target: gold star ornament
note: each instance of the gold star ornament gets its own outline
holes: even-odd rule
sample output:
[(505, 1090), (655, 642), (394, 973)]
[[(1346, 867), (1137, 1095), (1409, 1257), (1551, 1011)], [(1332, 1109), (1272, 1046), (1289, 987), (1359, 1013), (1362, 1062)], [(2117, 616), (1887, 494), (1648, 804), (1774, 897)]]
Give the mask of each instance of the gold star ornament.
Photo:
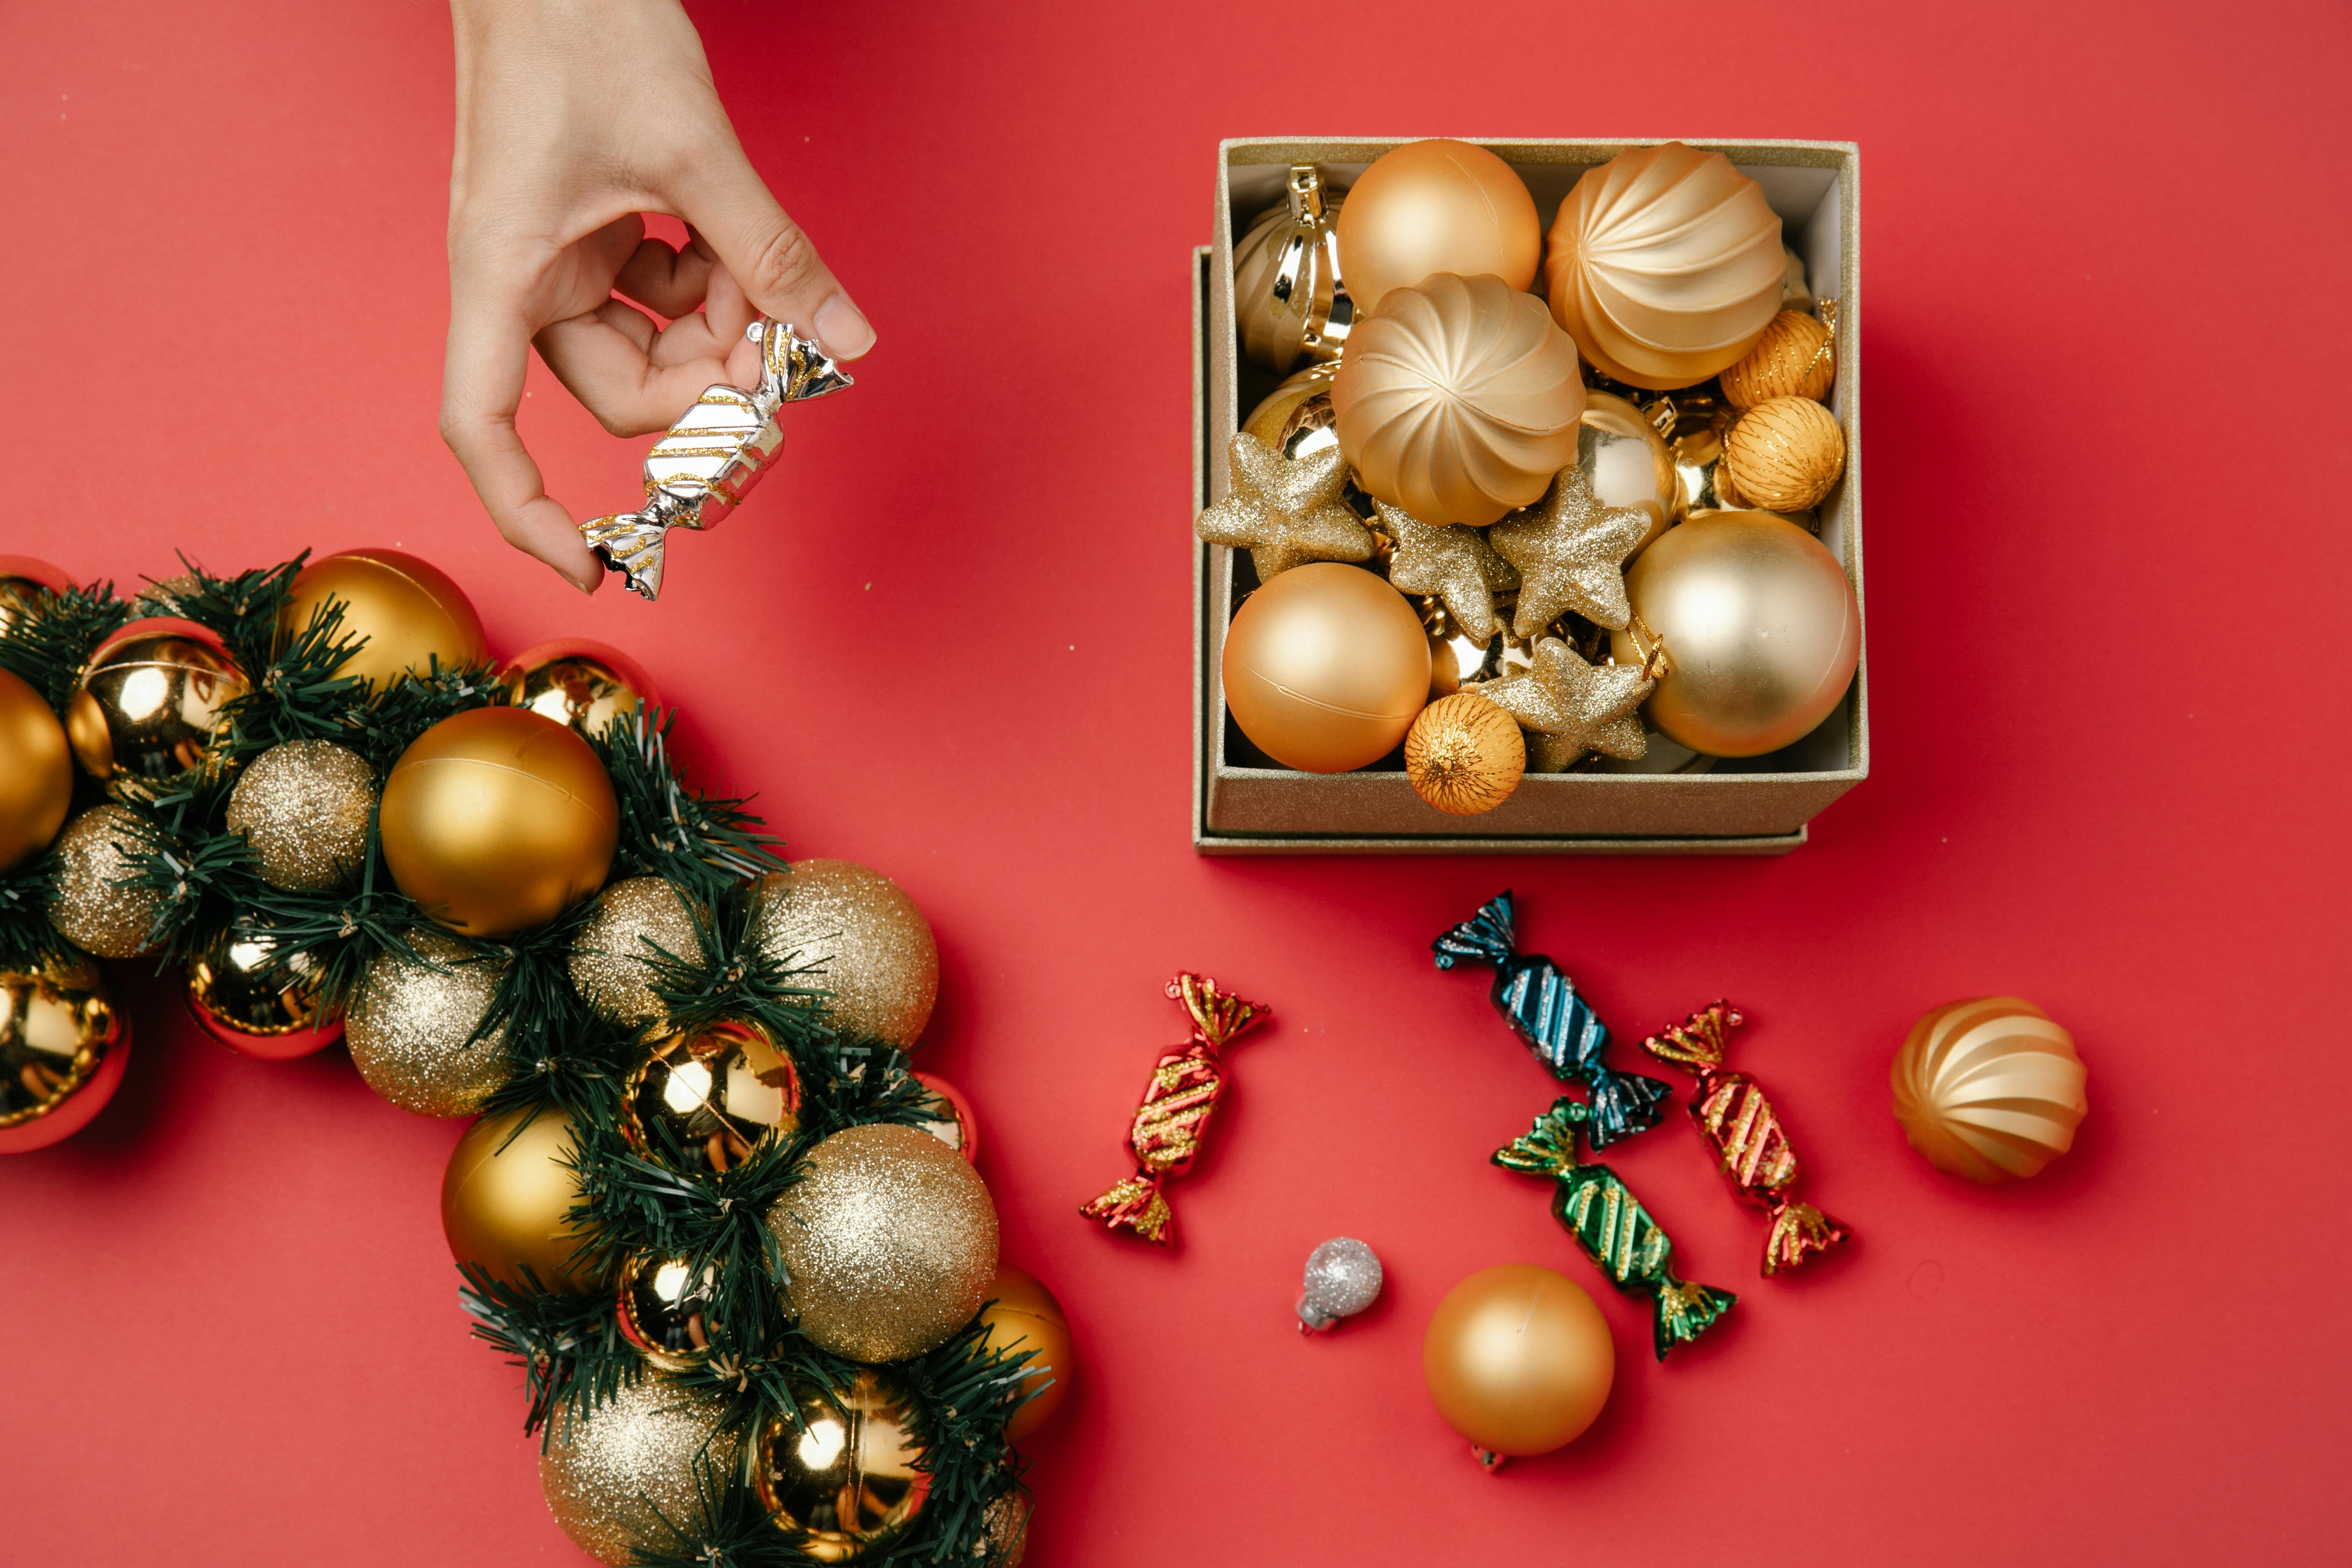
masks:
[(1562, 638), (1546, 637), (1536, 645), (1533, 666), (1524, 674), (1465, 688), (1501, 707), (1523, 726), (1585, 751), (1599, 751), (1627, 761), (1640, 759), (1646, 752), (1646, 735), (1636, 711), (1657, 684), (1645, 668), (1587, 664)]
[(1435, 595), (1458, 626), (1471, 632), (1496, 626), (1495, 595), (1517, 587), (1517, 572), (1490, 546), (1481, 530), (1461, 524), (1432, 525), (1391, 504), (1374, 499), (1380, 530), (1394, 542), (1388, 574), (1391, 584), (1409, 595)]
[(1336, 444), (1297, 458), (1286, 458), (1255, 435), (1237, 431), (1228, 446), (1232, 485), (1226, 497), (1203, 510), (1196, 521), (1196, 536), (1207, 542), (1249, 548), (1261, 583), (1291, 567), (1317, 561), (1361, 563), (1373, 554), (1373, 536), (1340, 498), (1349, 479), (1345, 459)]
[(1608, 507), (1599, 502), (1580, 468), (1562, 469), (1540, 501), (1496, 523), (1489, 531), (1489, 542), (1522, 578), (1514, 626), (1521, 637), (1532, 637), (1570, 609), (1607, 628), (1624, 628), (1631, 614), (1623, 584), (1623, 563), (1647, 537), (1652, 519), (1645, 509)]

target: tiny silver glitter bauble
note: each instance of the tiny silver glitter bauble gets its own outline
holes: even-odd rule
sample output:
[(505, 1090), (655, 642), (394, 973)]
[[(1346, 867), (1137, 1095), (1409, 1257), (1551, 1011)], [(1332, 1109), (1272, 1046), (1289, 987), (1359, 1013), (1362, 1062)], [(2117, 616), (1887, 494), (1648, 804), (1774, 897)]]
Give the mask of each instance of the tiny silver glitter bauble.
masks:
[(124, 885), (124, 879), (135, 874), (143, 860), (138, 819), (124, 806), (110, 805), (91, 808), (68, 822), (54, 843), (59, 864), (47, 907), (49, 922), (69, 941), (88, 952), (105, 958), (127, 959), (148, 950), (154, 921), (163, 907), (161, 893), (148, 887)]
[(761, 950), (790, 969), (814, 971), (799, 982), (828, 990), (827, 1016), (838, 1026), (876, 1036), (908, 1048), (915, 1045), (933, 1008), (938, 984), (939, 955), (931, 930), (910, 899), (889, 878), (861, 865), (838, 859), (809, 859), (761, 879), (754, 934)]
[(663, 1019), (667, 1011), (654, 987), (662, 953), (690, 964), (702, 961), (702, 950), (693, 916), (677, 890), (663, 877), (647, 876), (629, 879), (607, 887), (599, 897), (594, 911), (574, 937), (568, 970), (574, 987), (596, 1012), (621, 1025), (632, 1026)]
[(648, 1375), (582, 1420), (555, 1415), (540, 1466), (543, 1494), (558, 1524), (575, 1545), (601, 1563), (620, 1565), (640, 1561), (639, 1552), (673, 1550), (680, 1543), (662, 1521), (666, 1519), (691, 1538), (703, 1526), (698, 1458), (722, 1485), (736, 1460), (738, 1437), (724, 1423), (724, 1399), (664, 1376)]
[(328, 741), (300, 740), (274, 746), (249, 763), (231, 793), (224, 820), (229, 831), (243, 834), (259, 861), (262, 879), (275, 888), (290, 890), (328, 890), (347, 885), (359, 871), (366, 852), (368, 823), (379, 792), (373, 769), (359, 753)]
[(503, 1021), (478, 1039), (470, 1039), (489, 1010), (508, 964), (478, 958), (463, 942), (437, 932), (421, 930), (410, 935), (411, 945), (432, 963), (416, 965), (388, 951), (370, 962), (349, 1005), (344, 1035), (354, 1065), (373, 1090), (399, 1107), (424, 1115), (448, 1117), (473, 1114), (507, 1079)]
[(1335, 1237), (1318, 1246), (1310, 1254), (1305, 1268), (1305, 1289), (1296, 1310), (1303, 1330), (1320, 1331), (1333, 1327), (1339, 1319), (1363, 1311), (1376, 1300), (1382, 1287), (1382, 1268), (1370, 1246), (1351, 1237)]
[(823, 1141), (808, 1154), (801, 1178), (778, 1199), (766, 1216), (784, 1265), (783, 1303), (804, 1334), (822, 1349), (864, 1363), (893, 1362), (936, 1348), (970, 1322), (982, 1305), (997, 1268), (998, 1222), (987, 1187), (970, 1164), (938, 1139), (919, 1128), (876, 1123), (849, 1128)]

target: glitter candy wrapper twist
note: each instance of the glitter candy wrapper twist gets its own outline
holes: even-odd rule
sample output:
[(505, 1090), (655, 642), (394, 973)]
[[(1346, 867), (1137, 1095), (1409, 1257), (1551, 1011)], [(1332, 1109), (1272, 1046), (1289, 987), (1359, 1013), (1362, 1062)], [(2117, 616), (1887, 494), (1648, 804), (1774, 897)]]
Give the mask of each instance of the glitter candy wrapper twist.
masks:
[(1513, 895), (1507, 889), (1480, 909), (1473, 919), (1453, 928), (1431, 943), (1437, 967), (1445, 971), (1465, 961), (1492, 964), (1497, 972), (1489, 995), (1495, 1006), (1558, 1079), (1581, 1079), (1591, 1099), (1586, 1137), (1596, 1151), (1657, 1125), (1671, 1088), (1658, 1079), (1615, 1071), (1605, 1063), (1608, 1031), (1554, 960), (1540, 954), (1520, 954), (1516, 948)]
[(746, 496), (781, 452), (783, 437), (778, 416), (782, 405), (814, 398), (854, 384), (814, 341), (799, 335), (792, 326), (761, 318), (751, 324), (745, 336), (761, 346), (761, 375), (750, 391), (725, 384), (709, 386), (649, 452), (644, 466), (646, 505), (639, 511), (597, 518), (579, 525), (586, 543), (608, 570), (622, 574), (628, 589), (653, 602), (662, 583), (666, 536), (670, 528), (708, 529), (721, 520)]
[(1165, 993), (1184, 1005), (1192, 1022), (1192, 1038), (1185, 1047), (1160, 1058), (1131, 1125), (1129, 1144), (1139, 1167), (1137, 1174), (1118, 1183), (1079, 1211), (1113, 1230), (1125, 1228), (1159, 1246), (1172, 1245), (1172, 1215), (1160, 1188), (1166, 1178), (1185, 1173), (1195, 1157), (1225, 1079), (1219, 1054), (1223, 1047), (1254, 1022), (1269, 1016), (1267, 1008), (1221, 993), (1212, 979), (1187, 973), (1170, 981)]
[(1691, 1342), (1730, 1310), (1738, 1299), (1729, 1292), (1677, 1280), (1671, 1269), (1672, 1243), (1613, 1171), (1602, 1164), (1578, 1163), (1574, 1146), (1576, 1132), (1591, 1114), (1584, 1104), (1563, 1097), (1535, 1122), (1531, 1131), (1492, 1155), (1493, 1163), (1510, 1170), (1554, 1178), (1553, 1214), (1622, 1293), (1653, 1297), (1654, 1352), (1662, 1362), (1675, 1345)]
[(1847, 1239), (1847, 1227), (1793, 1196), (1800, 1165), (1787, 1136), (1758, 1083), (1747, 1075), (1723, 1068), (1727, 1031), (1744, 1022), (1740, 1012), (1720, 1000), (1643, 1042), (1643, 1049), (1653, 1058), (1694, 1074), (1698, 1086), (1687, 1106), (1694, 1123), (1717, 1152), (1722, 1170), (1742, 1199), (1765, 1209), (1772, 1219), (1760, 1271), (1769, 1278)]

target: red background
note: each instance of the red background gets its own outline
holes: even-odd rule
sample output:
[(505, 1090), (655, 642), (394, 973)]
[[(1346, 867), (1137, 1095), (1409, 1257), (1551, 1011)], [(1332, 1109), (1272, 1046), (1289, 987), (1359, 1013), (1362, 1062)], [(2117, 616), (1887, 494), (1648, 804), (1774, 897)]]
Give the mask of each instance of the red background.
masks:
[[(753, 155), (878, 326), (857, 391), (794, 415), (792, 471), (725, 531), (683, 543), (661, 605), (578, 595), (498, 542), (436, 438), (450, 45), (435, 5), (93, 1), (0, 12), (7, 207), (1, 546), (121, 579), (380, 542), (426, 552), (467, 583), (500, 648), (571, 632), (626, 644), (686, 710), (687, 751), (709, 783), (755, 789), (797, 853), (850, 856), (898, 877), (937, 925), (946, 976), (926, 1060), (978, 1101), (1007, 1254), (1055, 1285), (1084, 1334), (1076, 1394), (1034, 1448), (1036, 1568), (1132, 1563), (1188, 1547), (1211, 1563), (1363, 1563), (1649, 1556), (1787, 1562), (2342, 1561), (2347, 1377), (2343, 1141), (2346, 625), (2347, 16), (2337, 4), (2182, 6), (1684, 5), (1615, 16), (1549, 5), (1147, 6), (699, 5), (720, 85)], [(1217, 137), (1318, 132), (1851, 137), (1864, 148), (1874, 774), (1781, 861), (1202, 860), (1188, 849), (1188, 247), (1207, 238)], [(283, 1067), (240, 1060), (192, 1034), (162, 982), (135, 981), (138, 1055), (117, 1104), (71, 1145), (0, 1165), (0, 1406), (12, 1493), (0, 1558), (21, 1563), (575, 1562), (541, 1506), (513, 1373), (465, 1336), (435, 1204), (455, 1129), (373, 1100), (338, 1054)], [(1550, 1093), (1469, 977), (1433, 973), (1424, 943), (1503, 885), (1623, 1036), (1728, 993), (1754, 1019), (1738, 1050), (1792, 1124), (1810, 1188), (1860, 1239), (1791, 1281), (1756, 1279), (1761, 1223), (1724, 1194), (1686, 1127), (1669, 1124), (1616, 1162), (1675, 1237), (1687, 1273), (1744, 1295), (1722, 1332), (1659, 1368), (1635, 1304), (1601, 1288), (1528, 1182), (1485, 1163)], [(1990, 990), (2030, 994), (2077, 1031), (2094, 1107), (2074, 1155), (2034, 1184), (1987, 1194), (1935, 1174), (1888, 1119), (1886, 1061), (1920, 1010)], [(1482, 1476), (1423, 1392), (1420, 1333), (1457, 1279), (1498, 1261), (1541, 1261), (1593, 1289), (1618, 1337), (1619, 1385), (1598, 1427), (1565, 1452)], [(1210, 1156), (1173, 1196), (1185, 1245), (1163, 1256), (1084, 1225), (1073, 1209), (1123, 1170), (1118, 1138), (1150, 1059), (1181, 1035), (1160, 985), (1184, 965), (1273, 1004), (1281, 1026), (1241, 1047)], [(612, 442), (537, 372), (524, 428), (575, 514), (626, 500), (643, 443)], [(1370, 1318), (1303, 1343), (1288, 1317), (1309, 1247), (1343, 1232), (1375, 1245), (1391, 1284)]]

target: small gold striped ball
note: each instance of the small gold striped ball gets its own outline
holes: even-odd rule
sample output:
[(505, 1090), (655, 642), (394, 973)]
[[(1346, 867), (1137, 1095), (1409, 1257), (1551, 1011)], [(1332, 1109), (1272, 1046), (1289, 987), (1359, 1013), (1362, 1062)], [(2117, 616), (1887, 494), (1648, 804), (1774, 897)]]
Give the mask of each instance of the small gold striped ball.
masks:
[(1473, 692), (1458, 692), (1429, 704), (1416, 718), (1404, 742), (1404, 768), (1412, 787), (1431, 805), (1450, 815), (1467, 816), (1492, 810), (1513, 794), (1527, 768), (1527, 748), (1517, 722), (1494, 701)]
[(1835, 364), (1829, 330), (1811, 315), (1784, 309), (1775, 316), (1757, 342), (1743, 358), (1719, 374), (1724, 398), (1736, 408), (1748, 409), (1775, 397), (1796, 396), (1825, 402), (1833, 384)]
[(1729, 470), (1738, 495), (1752, 506), (1776, 512), (1794, 512), (1820, 505), (1841, 477), (1845, 460), (1845, 441), (1837, 419), (1823, 405), (1804, 397), (1780, 395), (1755, 405), (1731, 425), (1724, 437), (1722, 465)]

